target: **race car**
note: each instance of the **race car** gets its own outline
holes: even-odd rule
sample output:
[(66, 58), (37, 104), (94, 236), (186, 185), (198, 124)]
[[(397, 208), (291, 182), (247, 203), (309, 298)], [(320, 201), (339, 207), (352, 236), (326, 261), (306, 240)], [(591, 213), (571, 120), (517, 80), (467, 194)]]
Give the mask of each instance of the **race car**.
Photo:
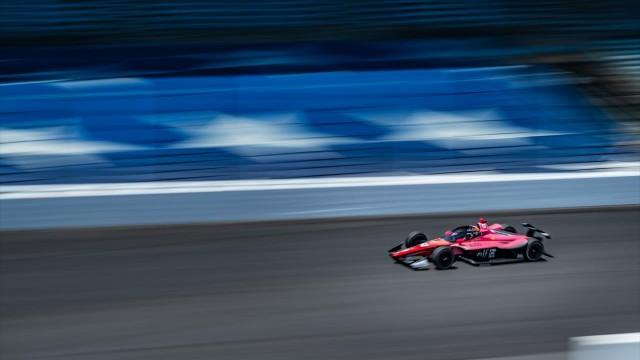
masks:
[(429, 241), (424, 233), (415, 231), (410, 233), (404, 242), (388, 250), (391, 258), (415, 270), (428, 269), (431, 262), (435, 265), (437, 269), (449, 269), (458, 260), (474, 265), (488, 265), (519, 262), (530, 262), (542, 260), (543, 256), (554, 257), (545, 251), (544, 240), (552, 238), (549, 234), (528, 223), (521, 223), (527, 231), (523, 234), (519, 233), (514, 226), (496, 223), (489, 225), (482, 217), (477, 224), (460, 226), (445, 232), (443, 236)]

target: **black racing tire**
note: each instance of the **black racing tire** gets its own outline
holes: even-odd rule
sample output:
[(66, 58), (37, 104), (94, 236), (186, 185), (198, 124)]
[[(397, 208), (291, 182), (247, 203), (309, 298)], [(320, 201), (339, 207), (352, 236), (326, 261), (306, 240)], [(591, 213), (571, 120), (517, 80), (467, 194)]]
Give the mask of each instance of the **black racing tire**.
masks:
[(404, 244), (406, 248), (409, 248), (423, 243), (427, 241), (428, 241), (428, 239), (426, 235), (417, 231), (414, 231), (409, 234), (405, 240)]
[(502, 226), (502, 230), (508, 232), (516, 234), (518, 233), (515, 227), (512, 226), (507, 224), (503, 224)]
[(524, 251), (524, 256), (525, 260), (532, 262), (533, 261), (537, 261), (541, 259), (544, 253), (544, 245), (542, 241), (535, 239), (529, 239), (526, 247)]
[(455, 256), (452, 251), (450, 247), (446, 246), (437, 247), (433, 252), (431, 256), (431, 261), (435, 264), (436, 268), (442, 270), (451, 268), (455, 261)]

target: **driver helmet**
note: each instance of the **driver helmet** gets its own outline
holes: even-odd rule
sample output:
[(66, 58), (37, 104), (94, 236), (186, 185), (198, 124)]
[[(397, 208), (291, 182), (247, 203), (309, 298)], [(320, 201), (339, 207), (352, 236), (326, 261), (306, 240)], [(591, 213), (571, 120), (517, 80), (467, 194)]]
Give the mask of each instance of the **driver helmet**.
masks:
[(486, 219), (485, 219), (481, 217), (478, 222), (478, 223), (482, 224), (486, 224), (487, 223)]

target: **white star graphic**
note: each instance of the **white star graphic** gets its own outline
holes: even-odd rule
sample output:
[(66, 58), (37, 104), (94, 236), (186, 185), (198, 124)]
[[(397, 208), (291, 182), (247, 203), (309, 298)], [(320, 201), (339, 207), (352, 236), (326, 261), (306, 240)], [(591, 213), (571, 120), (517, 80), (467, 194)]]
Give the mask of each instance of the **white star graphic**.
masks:
[(261, 114), (254, 117), (236, 116), (225, 114), (220, 114), (207, 124), (200, 127), (182, 128), (181, 130), (190, 135), (190, 139), (173, 145), (177, 148), (208, 147), (216, 147), (245, 156), (251, 156), (282, 152), (311, 151), (319, 151), (328, 150), (331, 145), (355, 142), (354, 139), (333, 136), (312, 131), (304, 126), (302, 116), (295, 113), (281, 113), (279, 114)]

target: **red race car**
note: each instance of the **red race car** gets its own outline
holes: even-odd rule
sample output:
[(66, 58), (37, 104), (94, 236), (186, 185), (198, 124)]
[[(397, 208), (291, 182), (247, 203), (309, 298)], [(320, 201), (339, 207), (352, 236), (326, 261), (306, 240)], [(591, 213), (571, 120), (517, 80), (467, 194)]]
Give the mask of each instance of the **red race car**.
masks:
[(447, 232), (441, 237), (429, 241), (425, 234), (418, 232), (413, 232), (408, 235), (405, 241), (389, 250), (391, 258), (416, 270), (428, 268), (431, 261), (438, 269), (447, 269), (452, 267), (456, 260), (461, 260), (473, 265), (496, 264), (541, 260), (543, 256), (553, 257), (545, 252), (543, 240), (552, 238), (549, 234), (528, 223), (521, 223), (526, 229), (526, 233), (520, 234), (513, 226), (501, 224), (488, 224), (482, 217), (477, 224), (460, 226)]

